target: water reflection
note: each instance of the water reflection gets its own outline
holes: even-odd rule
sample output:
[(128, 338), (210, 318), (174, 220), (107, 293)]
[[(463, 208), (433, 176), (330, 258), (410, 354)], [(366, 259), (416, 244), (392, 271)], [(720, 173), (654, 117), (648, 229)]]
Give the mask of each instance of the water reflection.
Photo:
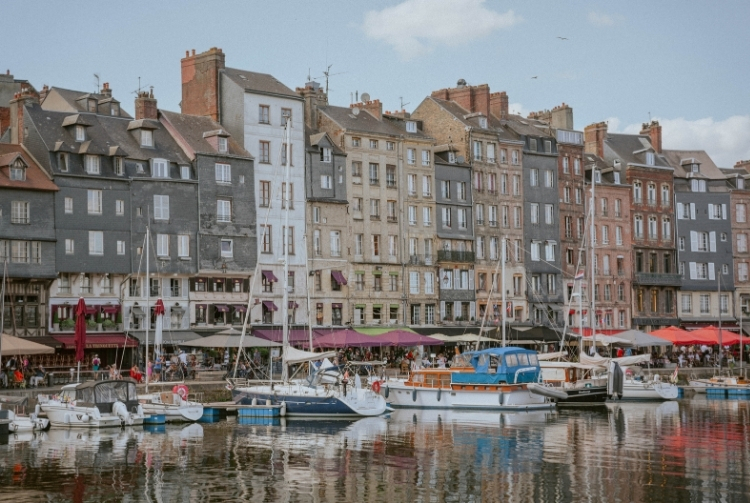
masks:
[(594, 410), (565, 410), (557, 412), (497, 413), (400, 409), (388, 416), (351, 421), (236, 420), (184, 426), (171, 425), (119, 430), (54, 430), (11, 437), (8, 445), (0, 446), (0, 494), (11, 494), (15, 502), (46, 500), (53, 501), (185, 501), (226, 500), (325, 502), (375, 501), (663, 501), (745, 501), (750, 489), (750, 409), (749, 402), (694, 400), (651, 404), (619, 403)]

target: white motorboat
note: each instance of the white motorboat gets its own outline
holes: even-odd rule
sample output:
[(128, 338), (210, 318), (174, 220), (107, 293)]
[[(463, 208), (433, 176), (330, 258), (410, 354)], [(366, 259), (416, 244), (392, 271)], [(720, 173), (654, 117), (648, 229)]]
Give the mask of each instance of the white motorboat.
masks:
[(52, 426), (93, 428), (143, 425), (144, 411), (138, 401), (135, 381), (131, 379), (121, 380), (89, 381), (64, 386), (60, 394), (53, 397), (38, 396), (41, 410), (45, 412)]
[(387, 381), (382, 383), (373, 383), (373, 388), (379, 390), (389, 401), (394, 408), (479, 409), (486, 410), (520, 410), (549, 409), (556, 406), (551, 399), (557, 393), (559, 399), (563, 394), (558, 391), (538, 384), (541, 372), (536, 352), (515, 347), (505, 347), (465, 353), (454, 358), (454, 366), (450, 369), (416, 369), (406, 381)]
[(707, 379), (689, 379), (689, 387), (699, 393), (706, 393), (708, 389), (715, 388), (715, 389), (736, 390), (746, 390), (750, 393), (750, 381), (740, 377), (740, 378), (733, 376), (717, 376)]
[(626, 378), (623, 382), (623, 387), (622, 400), (677, 400), (680, 389), (675, 385), (671, 383), (662, 381), (658, 379), (638, 380), (634, 378)]
[(38, 406), (32, 414), (25, 414), (19, 413), (19, 409), (23, 412), (28, 402), (28, 397), (0, 396), (0, 404), (8, 411), (9, 429), (9, 433), (22, 433), (47, 430), (50, 424), (48, 419), (39, 417), (40, 410)]
[(147, 415), (164, 415), (167, 422), (194, 422), (199, 420), (203, 414), (203, 404), (188, 400), (188, 389), (186, 385), (181, 384), (173, 387), (172, 391), (166, 391), (155, 393), (150, 393), (138, 395), (138, 400)]

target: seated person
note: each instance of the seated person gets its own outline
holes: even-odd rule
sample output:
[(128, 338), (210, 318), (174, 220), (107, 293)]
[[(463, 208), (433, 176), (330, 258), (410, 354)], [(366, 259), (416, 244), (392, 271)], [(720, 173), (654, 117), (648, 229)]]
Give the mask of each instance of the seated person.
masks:
[(140, 383), (142, 380), (142, 374), (136, 365), (134, 365), (130, 370), (130, 377), (137, 381), (136, 382)]
[(37, 387), (40, 383), (43, 384), (45, 380), (46, 372), (43, 366), (39, 364), (39, 366), (34, 374), (30, 379), (30, 385), (33, 387)]
[(14, 381), (15, 383), (19, 383), (23, 385), (25, 385), (25, 381), (24, 376), (21, 370), (21, 369), (18, 368), (14, 370), (13, 375)]

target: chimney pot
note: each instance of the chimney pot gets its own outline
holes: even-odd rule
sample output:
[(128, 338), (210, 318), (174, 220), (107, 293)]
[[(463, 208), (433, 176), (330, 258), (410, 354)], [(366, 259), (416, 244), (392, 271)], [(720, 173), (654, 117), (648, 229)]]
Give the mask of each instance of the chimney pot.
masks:
[(192, 56), (195, 56), (195, 49), (192, 49)]

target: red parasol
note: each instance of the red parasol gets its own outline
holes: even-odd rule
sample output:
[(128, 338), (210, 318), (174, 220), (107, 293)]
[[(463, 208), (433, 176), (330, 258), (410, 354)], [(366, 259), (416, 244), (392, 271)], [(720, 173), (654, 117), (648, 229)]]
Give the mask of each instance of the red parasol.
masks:
[(673, 326), (671, 326), (666, 328), (653, 331), (649, 334), (670, 341), (676, 345), (709, 344), (715, 344), (710, 336), (700, 335), (697, 330), (692, 332)]
[(85, 317), (86, 313), (86, 305), (83, 297), (80, 297), (75, 310), (76, 317), (75, 332), (75, 341), (76, 361), (80, 363), (84, 358), (84, 351), (86, 343), (86, 321)]
[[(711, 340), (711, 344), (720, 344), (724, 346), (731, 346), (740, 342), (740, 338), (739, 334), (724, 329), (720, 329), (714, 326), (708, 326), (693, 332), (694, 335)], [(721, 343), (719, 337), (721, 334)]]

